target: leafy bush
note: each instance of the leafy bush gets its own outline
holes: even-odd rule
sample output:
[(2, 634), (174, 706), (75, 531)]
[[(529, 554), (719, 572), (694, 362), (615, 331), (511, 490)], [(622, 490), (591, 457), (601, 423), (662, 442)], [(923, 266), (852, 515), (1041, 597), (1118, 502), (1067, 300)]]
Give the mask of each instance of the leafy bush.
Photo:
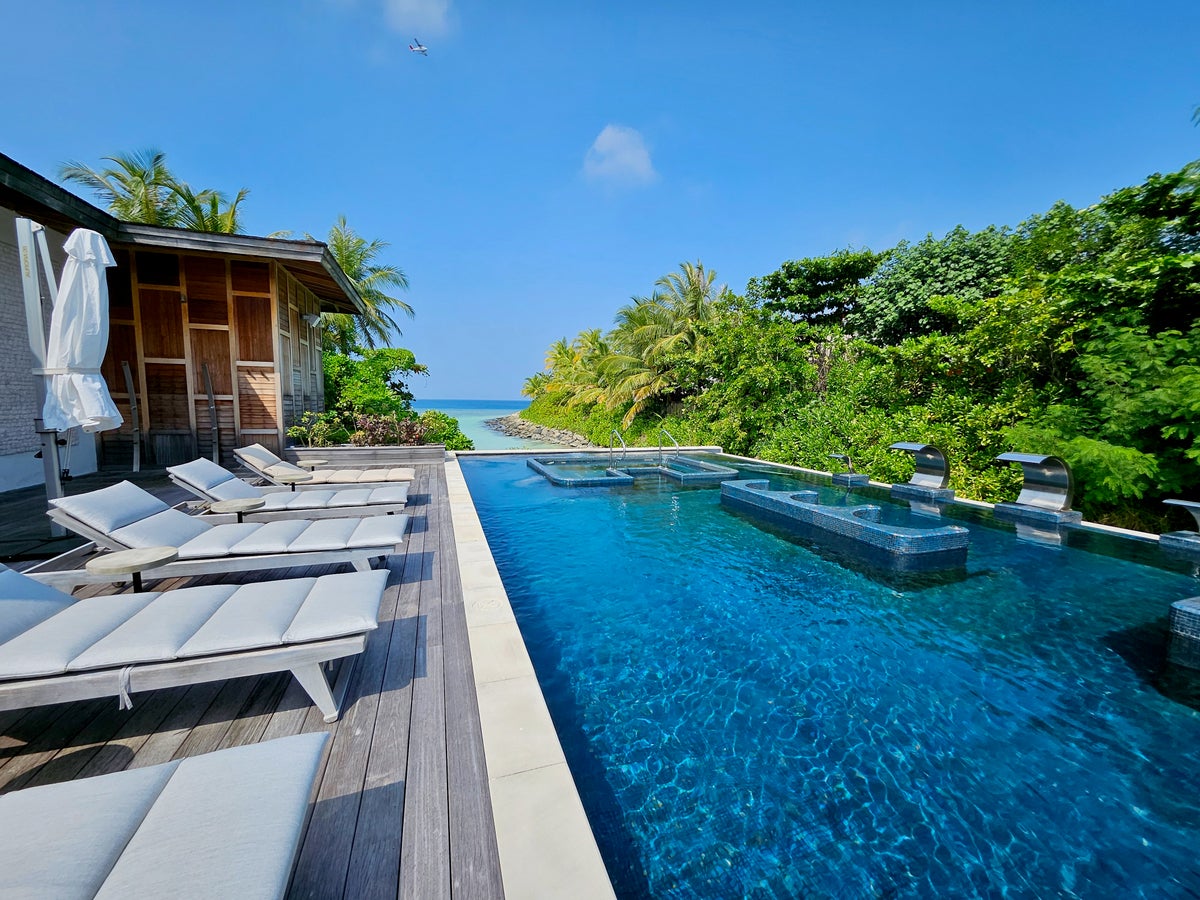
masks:
[(438, 410), (429, 410), (421, 414), (419, 422), (424, 429), (423, 443), (442, 443), (449, 450), (471, 450), (475, 448), (473, 442), (461, 432), (458, 420)]
[(419, 421), (394, 415), (360, 415), (355, 418), (355, 429), (349, 438), (351, 443), (356, 446), (413, 445), (421, 443), (425, 433), (425, 428)]
[(326, 402), (327, 408), (345, 417), (393, 415), (403, 417), (411, 412), (412, 394), (408, 391), (404, 377), (410, 374), (425, 372), (425, 367), (417, 363), (410, 350), (396, 348), (364, 349), (359, 357), (331, 353), (323, 354)]
[(287, 436), (303, 446), (312, 447), (326, 447), (346, 443), (349, 439), (349, 433), (342, 425), (338, 414), (329, 412), (321, 413), (306, 411), (302, 415), (299, 423), (287, 429)]

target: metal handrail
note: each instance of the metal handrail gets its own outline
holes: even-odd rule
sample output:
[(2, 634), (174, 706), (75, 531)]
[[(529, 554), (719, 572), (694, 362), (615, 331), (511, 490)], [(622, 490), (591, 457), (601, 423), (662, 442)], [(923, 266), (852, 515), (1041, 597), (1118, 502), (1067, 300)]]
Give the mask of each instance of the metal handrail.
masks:
[(664, 459), (663, 452), (663, 443), (662, 439), (664, 435), (674, 444), (676, 457), (682, 451), (678, 442), (669, 431), (661, 427), (659, 429), (659, 441), (658, 448), (659, 464), (661, 465)]
[(622, 460), (626, 459), (627, 447), (625, 442), (617, 430), (613, 429), (610, 434), (610, 468), (614, 462), (614, 439), (620, 443), (622, 447)]

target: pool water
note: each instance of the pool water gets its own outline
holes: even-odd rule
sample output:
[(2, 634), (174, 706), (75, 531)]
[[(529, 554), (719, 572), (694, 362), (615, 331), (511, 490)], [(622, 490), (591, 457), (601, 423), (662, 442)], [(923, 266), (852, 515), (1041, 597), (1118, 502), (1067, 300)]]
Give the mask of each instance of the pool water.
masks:
[[(555, 488), (518, 458), (464, 458), (463, 469), (614, 885), (620, 897), (1174, 897), (1200, 894), (1200, 689), (1190, 672), (1164, 663), (1166, 613), (1172, 601), (1200, 594), (1200, 583), (1188, 566), (1160, 562), (1157, 547), (1086, 536), (1071, 540), (1102, 552), (1016, 539), (1013, 527), (955, 507), (945, 520), (972, 529), (965, 571), (906, 582), (720, 505), (718, 490), (647, 478), (625, 488)], [(887, 502), (882, 491), (846, 493), (824, 485), (821, 502)], [(888, 506), (887, 518), (908, 526), (919, 521), (905, 506)], [(772, 473), (772, 489), (813, 486)]]

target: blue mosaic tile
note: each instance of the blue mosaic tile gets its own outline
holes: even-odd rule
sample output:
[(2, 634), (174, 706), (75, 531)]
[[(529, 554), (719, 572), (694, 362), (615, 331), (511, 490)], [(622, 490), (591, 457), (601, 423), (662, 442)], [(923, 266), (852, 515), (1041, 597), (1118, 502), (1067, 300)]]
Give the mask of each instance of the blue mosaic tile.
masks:
[(995, 518), (1002, 521), (1016, 522), (1020, 521), (1038, 524), (1066, 525), (1077, 524), (1082, 521), (1082, 513), (1074, 510), (1055, 510), (1015, 503), (997, 503), (994, 509)]
[(940, 488), (928, 488), (905, 483), (892, 485), (890, 493), (893, 499), (917, 500), (929, 502), (950, 501), (955, 497), (954, 489)]
[(1159, 540), (1160, 548), (1170, 553), (1175, 553), (1190, 557), (1200, 557), (1200, 533), (1187, 531), (1178, 531), (1162, 534)]
[(944, 554), (948, 551), (966, 551), (969, 544), (969, 532), (961, 526), (948, 525), (928, 529), (912, 528), (881, 523), (881, 507), (870, 505), (843, 507), (823, 507), (816, 503), (817, 493), (812, 491), (770, 491), (766, 480), (725, 481), (721, 486), (721, 501), (729, 505), (765, 510), (842, 538), (846, 538), (896, 555), (909, 556), (928, 554)]
[(869, 476), (865, 474), (836, 473), (832, 475), (832, 483), (841, 486), (859, 486), (869, 484)]

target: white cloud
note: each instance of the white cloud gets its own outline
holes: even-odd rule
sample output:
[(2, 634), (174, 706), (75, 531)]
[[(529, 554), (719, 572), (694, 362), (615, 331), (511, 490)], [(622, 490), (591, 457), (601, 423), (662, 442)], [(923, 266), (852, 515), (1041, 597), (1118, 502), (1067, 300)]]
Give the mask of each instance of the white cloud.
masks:
[(583, 166), (584, 175), (592, 180), (605, 182), (615, 185), (627, 186), (652, 183), (658, 177), (652, 163), (649, 151), (641, 134), (635, 129), (623, 125), (609, 124), (604, 127), (587, 152)]
[(447, 30), (450, 8), (450, 0), (384, 0), (386, 19), (391, 28), (410, 37), (423, 37), (428, 34), (441, 34)]

